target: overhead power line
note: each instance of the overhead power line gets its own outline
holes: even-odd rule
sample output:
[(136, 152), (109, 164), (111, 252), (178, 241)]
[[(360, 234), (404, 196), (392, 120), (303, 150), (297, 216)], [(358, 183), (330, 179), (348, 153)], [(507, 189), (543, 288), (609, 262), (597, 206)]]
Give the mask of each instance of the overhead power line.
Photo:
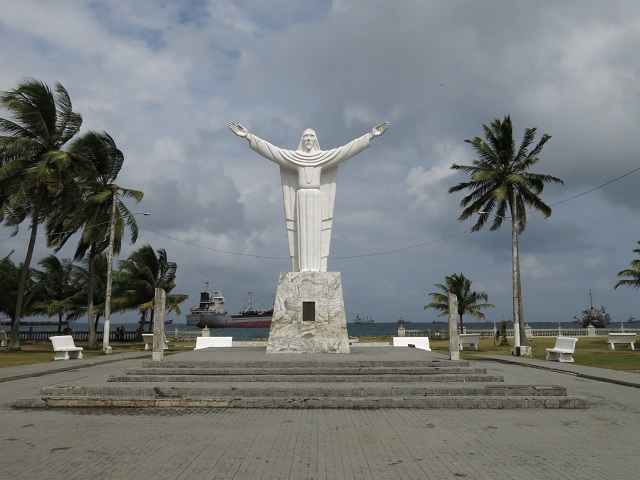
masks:
[[(224, 254), (272, 260), (289, 260), (289, 257), (275, 257), (262, 255), (241, 253), (214, 248), (201, 245), (164, 234), (138, 225), (138, 228), (183, 244), (202, 249)], [(413, 249), (442, 242), (450, 239), (459, 236), (469, 233), (469, 229), (434, 240), (409, 246), (380, 252), (339, 257), (331, 257), (332, 260), (337, 260), (377, 256), (385, 255)], [(639, 171), (640, 167), (633, 170), (611, 180), (585, 191), (552, 204), (549, 206), (556, 206), (574, 200), (618, 181)], [(29, 238), (30, 234), (25, 236), (5, 237), (0, 237), (1, 239), (18, 238)]]

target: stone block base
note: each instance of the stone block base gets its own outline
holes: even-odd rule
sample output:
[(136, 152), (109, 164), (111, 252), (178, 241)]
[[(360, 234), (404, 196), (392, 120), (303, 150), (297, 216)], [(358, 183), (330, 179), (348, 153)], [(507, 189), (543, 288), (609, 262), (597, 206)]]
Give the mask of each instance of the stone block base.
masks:
[(272, 323), (267, 344), (267, 353), (350, 353), (340, 272), (292, 272), (280, 274), (275, 301)]

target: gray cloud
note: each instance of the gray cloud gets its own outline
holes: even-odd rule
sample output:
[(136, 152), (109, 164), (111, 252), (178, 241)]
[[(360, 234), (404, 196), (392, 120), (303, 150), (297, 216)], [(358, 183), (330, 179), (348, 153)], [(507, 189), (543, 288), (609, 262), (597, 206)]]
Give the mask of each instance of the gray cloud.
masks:
[[(163, 248), (179, 263), (178, 290), (196, 296), (207, 277), (227, 295), (231, 310), (241, 309), (248, 289), (267, 300), (275, 289), (279, 271), (289, 269), (284, 229), (278, 168), (254, 153), (225, 127), (230, 120), (238, 121), (260, 136), (280, 146), (294, 148), (304, 127), (316, 129), (323, 149), (341, 145), (388, 119), (392, 128), (364, 153), (340, 166), (331, 267), (342, 271), (348, 316), (370, 315), (380, 321), (434, 319), (436, 313), (422, 311), (429, 292), (450, 273), (462, 272), (498, 306), (491, 320), (510, 315), (510, 233), (507, 225), (497, 232), (465, 233), (473, 223), (458, 221), (460, 195), (448, 195), (447, 189), (465, 178), (449, 169), (451, 163), (471, 163), (474, 154), (463, 141), (482, 134), (482, 125), (511, 114), (517, 137), (529, 126), (552, 135), (535, 170), (563, 178), (565, 186), (550, 186), (542, 195), (555, 211), (547, 221), (534, 213), (521, 240), (526, 319), (568, 320), (585, 306), (587, 288), (595, 288), (615, 320), (640, 315), (636, 291), (614, 288), (617, 272), (629, 266), (638, 237), (638, 172), (569, 201), (562, 201), (604, 184), (638, 168), (637, 129), (640, 111), (638, 46), (640, 10), (634, 1), (507, 2), (502, 0), (445, 2), (404, 0), (393, 2), (348, 1), (278, 2), (188, 1), (155, 4), (124, 2), (65, 2), (6, 1), (0, 21), (0, 41), (13, 47), (5, 50), (0, 89), (10, 89), (23, 75), (65, 84), (88, 129), (107, 130), (127, 157), (119, 183), (146, 192), (140, 207), (153, 215), (141, 218), (141, 241)], [(25, 239), (7, 239), (8, 230), (3, 228), (0, 257), (15, 247), (14, 261), (24, 257)]]

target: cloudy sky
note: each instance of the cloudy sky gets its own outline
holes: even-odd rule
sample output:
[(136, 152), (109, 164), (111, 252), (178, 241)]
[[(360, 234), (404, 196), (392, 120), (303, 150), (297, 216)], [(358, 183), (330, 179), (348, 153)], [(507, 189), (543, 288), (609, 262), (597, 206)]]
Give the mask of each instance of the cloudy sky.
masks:
[[(640, 315), (640, 293), (630, 288), (613, 289), (619, 271), (628, 268), (640, 237), (639, 149), (636, 143), (640, 132), (640, 6), (636, 0), (517, 1), (497, 0), (269, 0), (185, 0), (132, 2), (128, 0), (5, 0), (0, 15), (0, 90), (12, 89), (25, 76), (64, 85), (83, 120), (83, 130), (104, 130), (114, 138), (126, 159), (118, 184), (145, 191), (144, 200), (131, 210), (152, 212), (150, 217), (138, 217), (142, 229), (137, 246), (148, 243), (178, 263), (177, 292), (189, 294), (188, 307), (195, 303), (206, 279), (223, 292), (231, 314), (243, 308), (249, 289), (257, 306), (269, 306), (281, 271), (289, 270), (278, 167), (255, 153), (226, 127), (231, 119), (278, 146), (295, 149), (304, 128), (315, 128), (323, 150), (342, 145), (387, 119), (392, 127), (367, 150), (340, 166), (329, 269), (341, 272), (348, 321), (358, 313), (384, 323), (403, 317), (415, 322), (436, 320), (436, 312), (422, 309), (446, 274), (462, 273), (497, 306), (486, 315), (491, 322), (511, 317), (511, 241), (509, 224), (494, 232), (469, 233), (472, 221), (459, 222), (461, 194), (447, 194), (447, 189), (467, 178), (449, 169), (452, 164), (470, 164), (475, 156), (464, 140), (483, 135), (482, 125), (511, 114), (517, 139), (528, 126), (551, 136), (534, 171), (558, 176), (565, 185), (548, 185), (542, 196), (554, 209), (548, 220), (533, 212), (520, 239), (525, 321), (569, 321), (588, 305), (590, 288), (616, 321)], [(15, 239), (7, 228), (0, 228), (0, 257), (15, 249), (14, 261), (23, 261), (29, 232), (25, 224)], [(50, 253), (40, 244), (35, 261)], [(72, 255), (73, 241), (61, 256)]]

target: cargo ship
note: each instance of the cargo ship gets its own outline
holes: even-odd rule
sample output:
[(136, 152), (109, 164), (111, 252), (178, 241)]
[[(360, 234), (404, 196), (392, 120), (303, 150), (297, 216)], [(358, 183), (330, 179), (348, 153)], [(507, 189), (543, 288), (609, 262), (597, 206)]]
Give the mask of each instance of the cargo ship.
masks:
[(373, 319), (369, 317), (360, 317), (358, 313), (356, 316), (356, 317), (353, 322), (355, 324), (370, 324), (374, 323), (374, 319)]
[(200, 295), (200, 303), (190, 309), (190, 314), (186, 315), (187, 324), (201, 328), (216, 328), (220, 326), (224, 326), (230, 318), (224, 306), (225, 300), (222, 294), (219, 290), (210, 290), (208, 281), (205, 282), (205, 290)]
[(611, 319), (604, 306), (598, 308), (593, 305), (593, 295), (591, 290), (589, 290), (590, 307), (582, 311), (581, 322), (583, 329), (591, 325), (597, 328), (606, 328), (611, 323)]
[(236, 315), (228, 315), (224, 306), (225, 300), (220, 291), (216, 290), (210, 291), (208, 282), (205, 282), (205, 291), (200, 293), (200, 304), (190, 309), (190, 314), (186, 316), (187, 324), (201, 328), (245, 328), (268, 327), (271, 325), (273, 313), (273, 304), (270, 309), (260, 310), (254, 309), (252, 303), (252, 292), (248, 293), (247, 307)]
[(231, 320), (225, 327), (242, 327), (246, 328), (257, 327), (268, 327), (272, 324), (273, 308), (273, 296), (272, 299), (272, 306), (268, 309), (260, 310), (254, 309), (253, 305), (252, 292), (248, 292), (247, 305), (245, 309), (241, 311), (236, 315), (231, 315)]

